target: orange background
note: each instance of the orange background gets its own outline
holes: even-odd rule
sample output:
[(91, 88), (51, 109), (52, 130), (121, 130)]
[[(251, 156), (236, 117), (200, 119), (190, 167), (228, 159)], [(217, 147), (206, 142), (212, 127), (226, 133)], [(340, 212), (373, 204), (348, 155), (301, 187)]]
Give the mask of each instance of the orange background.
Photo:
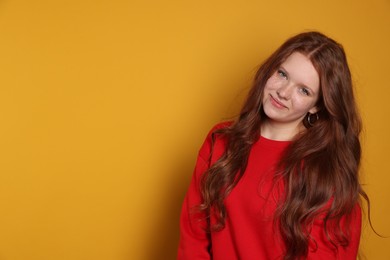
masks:
[[(178, 240), (178, 217), (181, 204), (191, 176), (198, 149), (211, 125), (236, 115), (258, 64), (288, 37), (304, 30), (320, 30), (342, 43), (346, 49), (353, 75), (364, 123), (362, 172), (366, 190), (372, 199), (372, 222), (381, 234), (390, 236), (390, 177), (389, 173), (390, 129), (389, 116), (390, 4), (389, 0), (299, 1), (173, 1), (150, 1), (90, 0), (50, 1), (2, 0), (0, 6), (0, 260), (165, 259), (174, 259)], [(390, 240), (377, 237), (365, 226), (361, 249), (368, 259), (390, 259)]]

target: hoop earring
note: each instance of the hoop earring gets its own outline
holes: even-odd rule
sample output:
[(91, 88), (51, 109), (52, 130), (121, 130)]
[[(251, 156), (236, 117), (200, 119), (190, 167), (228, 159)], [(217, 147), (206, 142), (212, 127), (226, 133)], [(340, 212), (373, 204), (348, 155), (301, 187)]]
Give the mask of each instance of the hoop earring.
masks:
[(307, 122), (310, 127), (313, 127), (316, 122), (317, 121), (319, 120), (319, 116), (318, 113), (312, 114), (308, 112), (307, 117)]

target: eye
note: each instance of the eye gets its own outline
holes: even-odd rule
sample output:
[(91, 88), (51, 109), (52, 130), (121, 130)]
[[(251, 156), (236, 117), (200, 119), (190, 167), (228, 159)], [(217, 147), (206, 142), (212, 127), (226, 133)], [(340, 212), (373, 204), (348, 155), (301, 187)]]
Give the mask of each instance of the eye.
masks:
[(300, 87), (300, 92), (305, 95), (308, 96), (310, 95), (310, 93), (308, 89), (303, 87), (301, 89)]
[(278, 71), (277, 69), (277, 74), (281, 77), (285, 79), (287, 79), (287, 73), (280, 69)]

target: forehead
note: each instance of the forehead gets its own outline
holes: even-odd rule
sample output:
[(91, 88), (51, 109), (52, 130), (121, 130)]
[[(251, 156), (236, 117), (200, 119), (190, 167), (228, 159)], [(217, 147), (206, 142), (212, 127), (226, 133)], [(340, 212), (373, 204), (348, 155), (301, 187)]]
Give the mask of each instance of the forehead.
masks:
[(309, 58), (308, 58), (303, 54), (298, 52), (294, 52), (289, 56), (287, 58), (281, 65), (287, 72), (289, 76), (290, 80), (294, 81), (297, 84), (304, 85), (311, 88), (314, 91), (319, 91), (320, 85), (320, 81), (318, 73)]

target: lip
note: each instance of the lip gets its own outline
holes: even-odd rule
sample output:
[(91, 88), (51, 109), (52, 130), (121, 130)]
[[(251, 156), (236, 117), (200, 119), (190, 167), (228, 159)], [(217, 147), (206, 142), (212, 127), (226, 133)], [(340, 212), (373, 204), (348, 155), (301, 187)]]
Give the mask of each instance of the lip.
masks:
[(277, 108), (281, 109), (283, 108), (287, 108), (287, 106), (286, 106), (281, 102), (276, 99), (270, 94), (270, 98), (271, 104)]

